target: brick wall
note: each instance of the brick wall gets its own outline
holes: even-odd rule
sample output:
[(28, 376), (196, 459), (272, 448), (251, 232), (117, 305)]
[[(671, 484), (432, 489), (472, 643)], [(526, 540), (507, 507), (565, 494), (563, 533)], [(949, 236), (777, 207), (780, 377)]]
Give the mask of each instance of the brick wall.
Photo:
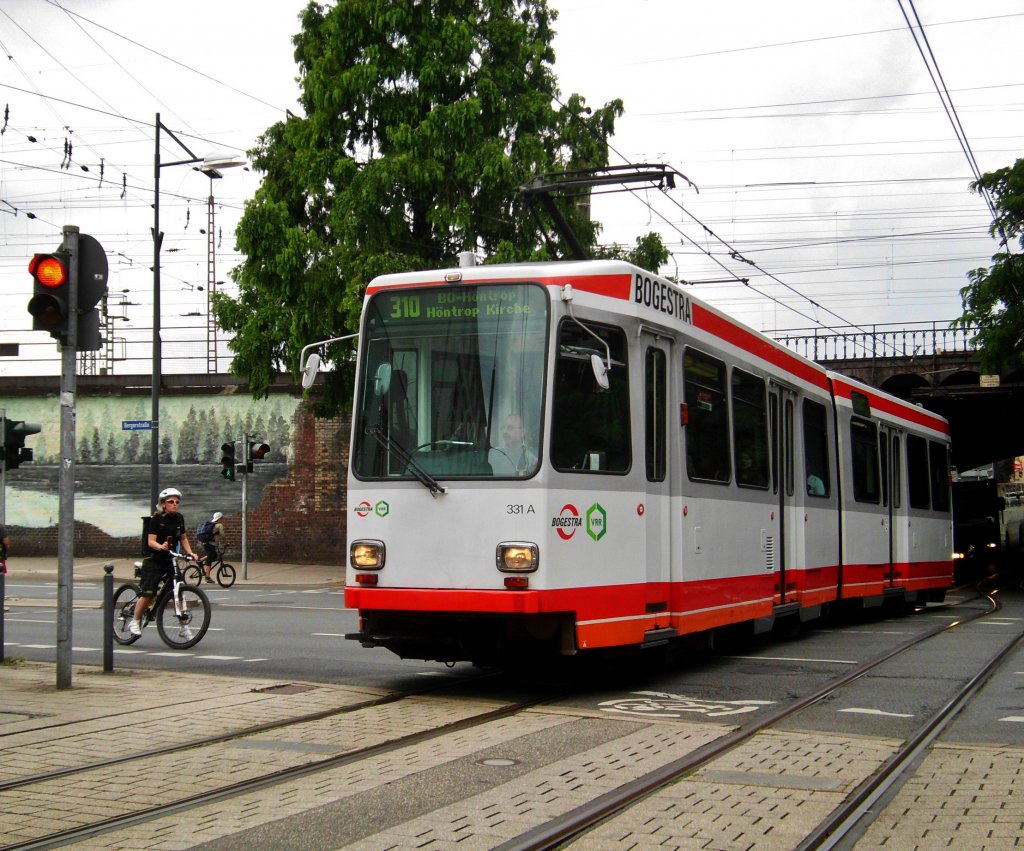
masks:
[[(294, 457), (287, 476), (265, 486), (259, 509), (248, 514), (248, 559), (256, 561), (345, 565), (347, 553), (347, 526), (346, 497), (350, 417), (346, 415), (328, 420), (316, 420), (303, 404), (297, 409), (294, 420)], [(233, 527), (240, 531), (241, 519), (228, 517)]]
[[(249, 512), (247, 527), (248, 557), (250, 561), (344, 565), (347, 557), (347, 484), (349, 415), (318, 421), (304, 404), (297, 407), (293, 420), (293, 458), (286, 476), (265, 486), (259, 507)], [(117, 558), (140, 552), (140, 536), (114, 537), (90, 524), (75, 521), (73, 550), (75, 557)], [(8, 525), (12, 561), (19, 556), (56, 556), (58, 548), (58, 527), (30, 528)], [(232, 530), (234, 540), (241, 540), (241, 518), (239, 514), (227, 514), (224, 521)], [(241, 555), (237, 547), (232, 557), (239, 563)]]

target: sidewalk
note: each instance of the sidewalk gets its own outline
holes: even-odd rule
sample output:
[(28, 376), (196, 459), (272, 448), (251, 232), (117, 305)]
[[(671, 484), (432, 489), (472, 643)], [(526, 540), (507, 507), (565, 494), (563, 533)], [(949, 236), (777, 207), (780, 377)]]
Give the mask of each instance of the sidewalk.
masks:
[[(243, 575), (241, 558), (230, 560), (237, 572), (236, 585), (257, 585), (280, 584), (303, 585), (344, 585), (344, 567), (340, 565), (314, 565), (259, 562), (248, 561), (245, 579)], [(113, 563), (115, 584), (132, 581), (135, 558), (93, 559), (75, 558), (73, 564), (73, 581), (101, 581), (105, 575), (104, 564)], [(29, 580), (56, 581), (58, 577), (58, 557), (20, 557), (13, 555), (8, 558), (7, 581), (24, 581)]]

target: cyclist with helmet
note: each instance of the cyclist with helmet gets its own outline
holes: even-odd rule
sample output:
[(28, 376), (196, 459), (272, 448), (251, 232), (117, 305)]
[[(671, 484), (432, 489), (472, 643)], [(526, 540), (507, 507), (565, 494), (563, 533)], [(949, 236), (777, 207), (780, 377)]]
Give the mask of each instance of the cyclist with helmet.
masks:
[(217, 560), (223, 547), (224, 525), (220, 522), (224, 515), (218, 510), (212, 516), (210, 521), (213, 525), (212, 536), (209, 540), (200, 540), (206, 555), (200, 561), (204, 568), (206, 582), (213, 582), (211, 575), (211, 567)]
[(147, 541), (151, 555), (142, 561), (140, 582), (141, 594), (135, 608), (133, 621), (129, 624), (129, 631), (134, 635), (141, 635), (141, 617), (154, 596), (161, 580), (173, 576), (173, 556), (179, 545), (187, 555), (195, 557), (187, 536), (185, 521), (179, 512), (181, 492), (174, 488), (167, 488), (159, 493), (159, 504), (149, 523)]

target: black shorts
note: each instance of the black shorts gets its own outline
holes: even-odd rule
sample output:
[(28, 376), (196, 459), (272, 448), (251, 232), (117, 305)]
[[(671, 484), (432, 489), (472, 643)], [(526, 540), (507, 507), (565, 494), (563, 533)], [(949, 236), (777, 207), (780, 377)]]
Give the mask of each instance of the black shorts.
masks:
[(139, 584), (141, 589), (142, 596), (149, 596), (154, 595), (161, 580), (165, 578), (170, 579), (173, 575), (173, 563), (165, 563), (157, 559), (147, 558), (142, 563), (140, 580)]

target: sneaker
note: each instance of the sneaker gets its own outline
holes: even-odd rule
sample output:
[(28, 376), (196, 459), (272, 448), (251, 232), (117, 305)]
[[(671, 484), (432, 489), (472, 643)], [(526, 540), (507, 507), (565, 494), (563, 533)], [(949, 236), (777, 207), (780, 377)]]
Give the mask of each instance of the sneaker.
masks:
[(192, 634), (190, 628), (187, 626), (182, 626), (178, 632), (178, 636), (180, 640), (188, 641), (192, 639)]
[(129, 631), (132, 635), (137, 636), (141, 636), (141, 625), (139, 621), (135, 620), (131, 620), (129, 623)]
[(213, 583), (213, 579), (209, 576), (205, 576), (205, 582), (208, 583)]

